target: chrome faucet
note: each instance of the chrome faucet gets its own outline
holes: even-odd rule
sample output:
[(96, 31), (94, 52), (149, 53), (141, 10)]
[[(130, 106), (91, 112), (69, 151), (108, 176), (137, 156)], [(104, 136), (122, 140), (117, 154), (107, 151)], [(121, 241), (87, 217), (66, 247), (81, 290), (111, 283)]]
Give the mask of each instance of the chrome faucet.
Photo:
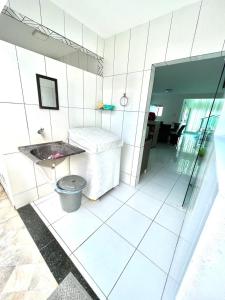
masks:
[(40, 128), (37, 132), (39, 134), (43, 134), (44, 130), (44, 128)]

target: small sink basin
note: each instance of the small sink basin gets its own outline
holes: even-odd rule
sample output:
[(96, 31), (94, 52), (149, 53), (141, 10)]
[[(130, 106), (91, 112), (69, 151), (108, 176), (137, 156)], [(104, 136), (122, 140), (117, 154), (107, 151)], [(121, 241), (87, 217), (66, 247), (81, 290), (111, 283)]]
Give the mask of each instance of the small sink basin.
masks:
[(71, 155), (79, 154), (86, 151), (84, 151), (84, 150), (61, 141), (56, 141), (58, 142), (54, 142), (39, 144), (24, 146), (18, 148), (20, 152), (21, 152), (31, 159), (33, 162), (39, 165), (46, 167), (53, 167), (57, 165), (62, 162), (65, 158)]

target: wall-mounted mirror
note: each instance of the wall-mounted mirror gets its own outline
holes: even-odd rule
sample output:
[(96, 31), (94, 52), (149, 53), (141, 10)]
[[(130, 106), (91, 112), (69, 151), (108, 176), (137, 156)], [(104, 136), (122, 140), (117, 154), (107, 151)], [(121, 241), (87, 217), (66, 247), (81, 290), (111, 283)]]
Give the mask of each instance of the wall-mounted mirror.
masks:
[(38, 91), (39, 103), (40, 108), (45, 109), (52, 109), (59, 110), (58, 93), (57, 79), (38, 74), (36, 74), (37, 86)]

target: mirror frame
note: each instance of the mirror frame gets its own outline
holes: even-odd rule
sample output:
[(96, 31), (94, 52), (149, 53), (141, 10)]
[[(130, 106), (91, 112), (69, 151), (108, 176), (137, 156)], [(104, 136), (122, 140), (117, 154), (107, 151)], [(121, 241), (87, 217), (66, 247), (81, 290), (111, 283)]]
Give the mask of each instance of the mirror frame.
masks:
[[(57, 79), (49, 77), (44, 75), (38, 74), (36, 74), (37, 88), (38, 92), (39, 106), (42, 109), (50, 109), (59, 110), (59, 105), (58, 92), (58, 88)], [(54, 82), (55, 83), (55, 87), (56, 105), (55, 107), (51, 107), (43, 105), (42, 102), (41, 91), (40, 78), (50, 80)]]

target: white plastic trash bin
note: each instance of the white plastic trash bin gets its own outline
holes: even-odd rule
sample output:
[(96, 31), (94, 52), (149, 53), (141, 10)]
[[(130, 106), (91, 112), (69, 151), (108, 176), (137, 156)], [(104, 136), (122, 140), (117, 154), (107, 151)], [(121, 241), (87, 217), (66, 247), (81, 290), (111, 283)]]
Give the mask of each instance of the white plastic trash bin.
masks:
[(85, 178), (87, 182), (87, 187), (83, 190), (83, 194), (91, 200), (96, 200), (108, 191), (119, 184), (120, 172), (120, 166), (121, 148), (123, 144), (121, 139), (117, 136), (109, 131), (94, 127), (87, 127), (83, 128), (74, 128), (69, 130), (69, 143), (85, 150), (86, 152), (76, 155), (70, 157), (70, 163), (71, 173), (77, 174)]

